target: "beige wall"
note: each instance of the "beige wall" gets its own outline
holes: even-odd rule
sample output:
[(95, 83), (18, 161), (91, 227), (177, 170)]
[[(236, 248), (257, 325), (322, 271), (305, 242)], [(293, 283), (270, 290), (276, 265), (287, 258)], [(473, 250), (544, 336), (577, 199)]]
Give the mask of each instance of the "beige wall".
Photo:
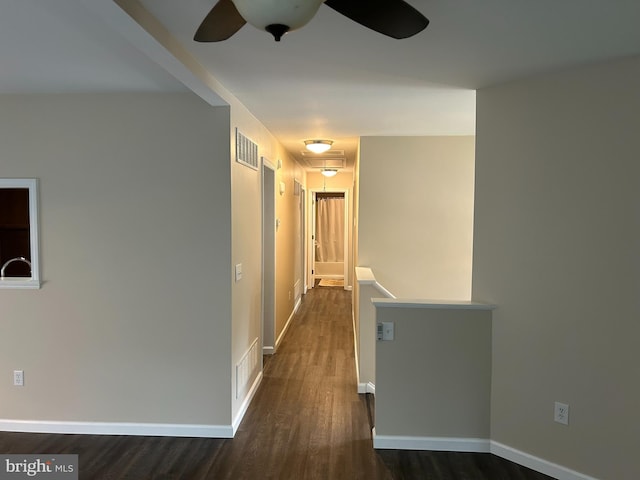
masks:
[[(283, 167), (276, 171), (276, 195), (277, 199), (276, 210), (276, 217), (281, 221), (276, 233), (276, 268), (277, 272), (276, 301), (276, 338), (280, 337), (289, 319), (293, 313), (296, 301), (295, 292), (295, 286), (297, 282), (302, 283), (300, 262), (302, 255), (299, 251), (301, 230), (300, 219), (300, 197), (294, 194), (294, 180), (304, 184), (305, 179), (303, 170), (294, 160), (282, 151), (279, 158)], [(284, 195), (279, 193), (279, 182), (284, 182), (285, 186)]]
[(471, 299), (471, 285), (474, 160), (474, 137), (365, 137), (361, 138), (359, 170), (359, 204), (358, 265), (371, 267), (378, 281), (395, 295), (404, 297), (461, 300)]
[(0, 419), (94, 422), (139, 422), (229, 425), (231, 421), (231, 288), (229, 266), (231, 251), (231, 195), (229, 177), (229, 110), (225, 107), (212, 108), (191, 94), (114, 94), (96, 95), (0, 96), (0, 177), (37, 177), (40, 182), (40, 215), (42, 290), (0, 290), (0, 374), (7, 380), (14, 369), (25, 369), (25, 387), (12, 387), (9, 381), (0, 382)]
[[(286, 195), (276, 197), (276, 215), (281, 221), (281, 226), (276, 235), (276, 336), (280, 334), (293, 311), (295, 299), (293, 294), (297, 272), (295, 262), (297, 257), (291, 255), (300, 231), (296, 216), (298, 206), (293, 196), (293, 179), (297, 178), (304, 183), (304, 173), (261, 122), (228, 90), (214, 77), (204, 70), (184, 48), (138, 1), (118, 0), (118, 4), (160, 44), (180, 64), (171, 64), (172, 73), (207, 101), (216, 105), (223, 103), (229, 104), (231, 120), (229, 127), (225, 132), (229, 139), (226, 158), (231, 164), (232, 212), (232, 240), (233, 250), (228, 267), (228, 279), (232, 286), (232, 312), (231, 365), (232, 391), (236, 390), (235, 365), (241, 360), (256, 338), (261, 335), (261, 298), (262, 294), (261, 271), (262, 262), (261, 243), (261, 172), (252, 170), (235, 162), (235, 127), (258, 145), (260, 156), (265, 156), (275, 165), (279, 159), (284, 167), (276, 172), (276, 184), (283, 180), (287, 186)], [(232, 403), (233, 419), (238, 421), (245, 397), (236, 398), (234, 393)], [(243, 279), (239, 282), (234, 282), (233, 267), (240, 263), (243, 269)], [(258, 371), (253, 370), (251, 382), (257, 377)]]
[[(354, 268), (359, 265), (358, 249), (359, 239), (359, 227), (360, 197), (359, 173), (360, 165), (360, 145), (359, 141), (354, 165), (353, 176), (353, 220), (351, 229), (352, 231), (352, 256), (353, 266), (352, 270), (354, 289), (356, 285)], [(356, 318), (358, 317), (356, 313)]]
[[(211, 107), (190, 94), (170, 95), (95, 95), (2, 97), (3, 153), (0, 176), (40, 178), (43, 289), (39, 291), (0, 290), (0, 297), (8, 322), (0, 358), (7, 371), (25, 369), (26, 388), (0, 387), (8, 397), (0, 403), (0, 419), (193, 424), (229, 426), (240, 415), (246, 391), (236, 399), (235, 368), (256, 338), (261, 336), (262, 255), (261, 250), (261, 173), (235, 162), (235, 127), (259, 145), (259, 154), (284, 167), (276, 172), (276, 181), (287, 181), (286, 195), (276, 197), (276, 214), (283, 222), (277, 234), (277, 335), (293, 311), (294, 302), (286, 293), (296, 282), (291, 252), (300, 228), (296, 223), (298, 206), (293, 196), (293, 177), (305, 174), (261, 123), (231, 97), (231, 107)], [(33, 348), (25, 349), (10, 338), (31, 338), (33, 332), (46, 332), (52, 343), (34, 340)], [(242, 262), (243, 280), (234, 283), (233, 266)]]
[[(296, 270), (296, 257), (294, 253), (300, 230), (299, 221), (299, 197), (294, 196), (294, 178), (300, 178), (303, 174), (302, 170), (267, 129), (237, 100), (229, 95), (228, 100), (231, 106), (231, 131), (232, 226), (233, 235), (231, 267), (242, 263), (243, 277), (238, 283), (233, 280), (233, 270), (229, 278), (233, 285), (233, 322), (232, 367), (240, 362), (256, 338), (262, 338), (262, 216), (261, 169), (256, 171), (236, 162), (235, 143), (235, 133), (236, 127), (258, 145), (259, 155), (266, 158), (273, 166), (282, 165), (275, 173), (276, 191), (276, 217), (281, 221), (276, 233), (276, 340), (281, 333), (294, 308), (293, 289), (300, 275)], [(233, 396), (233, 414), (236, 418), (245, 397), (241, 395), (238, 399)], [(285, 182), (285, 192), (281, 196), (279, 192), (279, 182)], [(235, 393), (236, 379), (234, 374), (232, 388)], [(259, 374), (257, 370), (252, 373), (253, 379)]]
[[(493, 341), (492, 440), (601, 479), (631, 480), (637, 478), (638, 466), (635, 451), (640, 431), (640, 391), (637, 341), (640, 336), (639, 278), (640, 206), (640, 138), (638, 131), (640, 112), (640, 57), (540, 77), (478, 91), (477, 166), (473, 298), (495, 303)], [(553, 423), (554, 401), (570, 404), (570, 426)]]

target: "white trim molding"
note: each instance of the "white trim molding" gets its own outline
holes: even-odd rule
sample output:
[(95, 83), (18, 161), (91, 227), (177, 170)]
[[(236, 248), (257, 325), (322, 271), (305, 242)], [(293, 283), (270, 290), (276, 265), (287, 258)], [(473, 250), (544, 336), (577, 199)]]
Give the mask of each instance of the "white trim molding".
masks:
[(375, 384), (371, 382), (366, 382), (368, 383), (358, 383), (358, 392), (359, 394), (363, 394), (370, 393), (375, 395)]
[(448, 300), (442, 301), (438, 300), (418, 299), (377, 298), (372, 298), (371, 301), (376, 307), (397, 308), (413, 308), (436, 309), (474, 310), (494, 310), (498, 307), (495, 305), (472, 301), (454, 301)]
[(482, 453), (489, 453), (544, 474), (559, 480), (598, 480), (597, 478), (589, 476), (508, 446), (488, 439), (466, 438), (397, 436), (389, 435), (377, 435), (374, 427), (372, 428), (374, 449), (423, 450)]
[(490, 452), (491, 443), (489, 439), (469, 438), (441, 437), (420, 437), (406, 436), (384, 435), (377, 435), (374, 427), (373, 432), (373, 443), (374, 449), (424, 450), (461, 452), (488, 453)]
[(232, 434), (231, 438), (233, 438), (239, 427), (243, 418), (247, 411), (250, 404), (254, 397), (263, 378), (263, 373), (264, 372), (260, 371), (253, 383), (252, 386), (244, 400), (233, 422), (232, 427)]
[(18, 420), (0, 419), (0, 431), (11, 432), (35, 433), (71, 434), (110, 435), (151, 436), (221, 438), (233, 438), (234, 430), (232, 425), (213, 425), (179, 424), (135, 423), (99, 422), (76, 422), (54, 421)]
[(233, 438), (238, 429), (241, 422), (263, 378), (261, 371), (256, 378), (249, 392), (245, 398), (234, 420), (232, 425), (165, 424), (153, 423), (88, 422), (21, 420), (0, 419), (0, 431), (7, 432), (34, 433), (65, 434), (110, 435), (185, 437), (208, 438)]
[(278, 337), (276, 341), (276, 343), (275, 347), (273, 351), (274, 353), (276, 352), (286, 333), (294, 316), (299, 308), (301, 304), (301, 298), (299, 298), (295, 305), (293, 310), (290, 315), (282, 331)]
[(552, 477), (558, 480), (599, 480), (594, 477), (589, 476), (572, 470), (562, 466), (521, 451), (495, 441), (491, 441), (490, 453), (536, 471)]

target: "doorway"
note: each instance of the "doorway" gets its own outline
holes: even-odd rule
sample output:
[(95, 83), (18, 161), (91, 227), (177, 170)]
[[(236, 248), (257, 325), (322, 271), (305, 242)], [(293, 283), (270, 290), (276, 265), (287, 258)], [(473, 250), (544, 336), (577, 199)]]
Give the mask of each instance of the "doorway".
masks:
[(312, 244), (310, 248), (312, 260), (310, 286), (314, 286), (317, 280), (342, 280), (346, 286), (347, 274), (347, 259), (348, 253), (347, 226), (348, 210), (347, 191), (343, 190), (327, 191), (312, 191)]

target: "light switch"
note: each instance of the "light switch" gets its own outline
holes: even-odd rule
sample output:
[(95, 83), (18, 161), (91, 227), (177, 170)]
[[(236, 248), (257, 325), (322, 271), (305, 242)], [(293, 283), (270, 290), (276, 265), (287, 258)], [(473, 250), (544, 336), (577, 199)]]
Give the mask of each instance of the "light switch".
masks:
[(242, 278), (242, 263), (235, 265), (235, 282), (239, 282)]
[(377, 325), (377, 341), (390, 341), (394, 340), (394, 322), (378, 322)]
[(390, 341), (394, 340), (394, 323), (392, 322), (382, 322), (383, 336), (382, 340), (386, 341)]

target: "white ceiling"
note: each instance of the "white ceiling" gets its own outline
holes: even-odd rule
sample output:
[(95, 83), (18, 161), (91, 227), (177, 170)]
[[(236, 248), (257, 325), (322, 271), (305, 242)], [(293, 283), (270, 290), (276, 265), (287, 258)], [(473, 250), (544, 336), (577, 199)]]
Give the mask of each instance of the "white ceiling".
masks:
[[(370, 31), (324, 6), (306, 27), (286, 35), (278, 44), (267, 34), (247, 25), (226, 42), (201, 44), (192, 41), (193, 33), (216, 0), (140, 0), (142, 4), (196, 60), (245, 105), (298, 158), (305, 138), (330, 138), (351, 157), (359, 135), (447, 135), (474, 134), (475, 124), (475, 89), (539, 73), (607, 59), (640, 54), (640, 0), (407, 0), (432, 21), (426, 30), (409, 39), (395, 40)], [(0, 93), (127, 91), (179, 91), (188, 89), (170, 74), (175, 59), (166, 52), (149, 56), (149, 37), (110, 0), (0, 0)], [(136, 4), (136, 0), (118, 0), (122, 3)]]

